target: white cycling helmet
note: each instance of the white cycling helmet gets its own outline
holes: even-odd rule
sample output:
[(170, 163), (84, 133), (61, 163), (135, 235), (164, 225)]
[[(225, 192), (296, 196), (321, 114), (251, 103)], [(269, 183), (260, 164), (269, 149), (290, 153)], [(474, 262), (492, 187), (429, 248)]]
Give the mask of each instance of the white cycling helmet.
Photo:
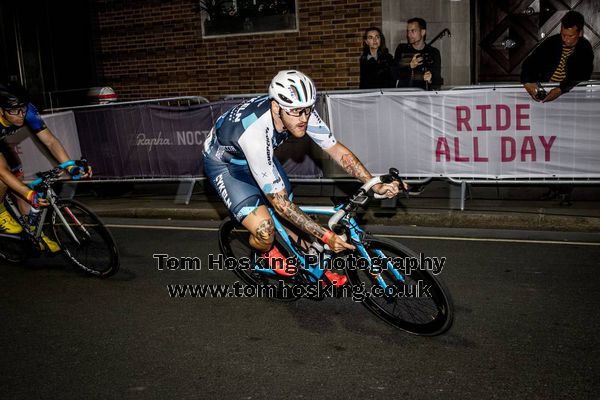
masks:
[(301, 72), (294, 70), (282, 70), (273, 78), (269, 87), (269, 96), (273, 99), (283, 108), (287, 110), (298, 108), (302, 108), (309, 107), (315, 104), (316, 100), (316, 89), (314, 84), (310, 78)]

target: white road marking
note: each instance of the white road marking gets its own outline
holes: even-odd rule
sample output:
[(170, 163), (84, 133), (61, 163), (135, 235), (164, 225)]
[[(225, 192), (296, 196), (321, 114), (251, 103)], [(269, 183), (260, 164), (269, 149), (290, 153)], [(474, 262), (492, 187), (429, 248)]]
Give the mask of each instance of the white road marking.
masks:
[(438, 240), (461, 241), (497, 242), (516, 243), (541, 244), (579, 245), (594, 246), (600, 246), (600, 242), (584, 242), (574, 241), (544, 240), (518, 239), (487, 238), (479, 238), (457, 237), (420, 236), (414, 235), (393, 235), (381, 234), (376, 236), (391, 238), (410, 239)]
[[(461, 241), (486, 242), (520, 243), (531, 244), (546, 244), (569, 245), (594, 246), (600, 246), (600, 242), (563, 241), (555, 240), (542, 240), (520, 239), (485, 238), (453, 237), (432, 236), (410, 235), (378, 234), (373, 235), (386, 238), (407, 239), (436, 240)], [(105, 225), (110, 228), (150, 229), (159, 230), (203, 231), (217, 232), (219, 228), (192, 227), (178, 226), (142, 225), (112, 224)]]
[(189, 227), (182, 226), (182, 227), (171, 226), (153, 225), (138, 225), (116, 224), (105, 224), (106, 227), (113, 228), (120, 228), (143, 229), (166, 230), (171, 230), (194, 231), (218, 231), (218, 228)]

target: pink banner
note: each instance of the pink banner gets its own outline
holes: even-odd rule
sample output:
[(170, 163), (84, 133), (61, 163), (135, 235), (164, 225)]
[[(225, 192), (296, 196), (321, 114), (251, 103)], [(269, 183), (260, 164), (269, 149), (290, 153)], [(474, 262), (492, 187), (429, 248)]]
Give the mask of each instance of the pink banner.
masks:
[(428, 92), (384, 92), (328, 96), (331, 128), (338, 139), (354, 151), (370, 170), (383, 174), (389, 166), (397, 166), (404, 175), (414, 177), (493, 178), (600, 178), (600, 112), (600, 89), (596, 87), (575, 89), (550, 103), (536, 103), (520, 88), (509, 88)]

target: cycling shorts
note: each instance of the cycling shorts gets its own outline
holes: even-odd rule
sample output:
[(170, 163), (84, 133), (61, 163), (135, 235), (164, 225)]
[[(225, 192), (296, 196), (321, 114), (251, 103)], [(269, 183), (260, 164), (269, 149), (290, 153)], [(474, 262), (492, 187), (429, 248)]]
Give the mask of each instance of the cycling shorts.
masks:
[[(246, 161), (241, 159), (234, 159), (227, 163), (223, 162), (205, 154), (204, 157), (204, 171), (210, 182), (221, 198), (234, 218), (241, 223), (245, 217), (261, 205), (269, 205), (268, 201), (253, 177)], [(274, 165), (284, 182), (285, 187), (290, 199), (292, 198), (291, 185), (280, 162), (274, 157)]]

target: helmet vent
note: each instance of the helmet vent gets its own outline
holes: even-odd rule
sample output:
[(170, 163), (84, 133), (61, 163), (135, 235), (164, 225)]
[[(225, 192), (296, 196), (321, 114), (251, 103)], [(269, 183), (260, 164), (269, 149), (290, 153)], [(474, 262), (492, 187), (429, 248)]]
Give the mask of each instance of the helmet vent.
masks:
[(300, 81), (304, 95), (304, 99), (308, 100), (310, 97), (308, 96), (307, 89), (305, 84), (301, 79)]
[(278, 97), (283, 101), (289, 104), (293, 104), (293, 101), (287, 97), (281, 94), (278, 94)]

